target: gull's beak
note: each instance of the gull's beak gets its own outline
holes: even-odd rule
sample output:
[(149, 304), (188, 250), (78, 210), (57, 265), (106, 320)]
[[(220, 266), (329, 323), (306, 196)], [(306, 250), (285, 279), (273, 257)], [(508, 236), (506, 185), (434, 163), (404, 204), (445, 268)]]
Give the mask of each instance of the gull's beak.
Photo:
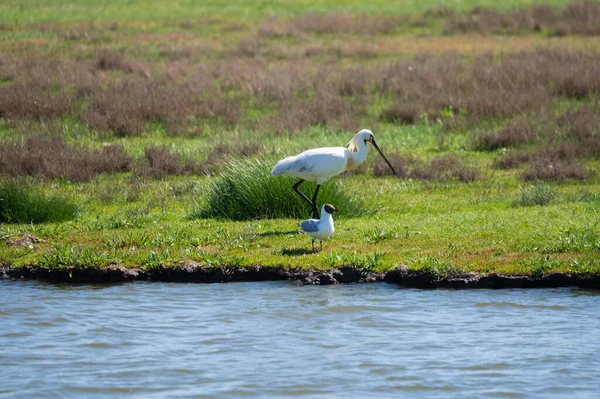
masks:
[(371, 140), (371, 142), (374, 147), (379, 153), (391, 169), (396, 176), (397, 174), (397, 173), (391, 164), (385, 156), (381, 150), (376, 143), (373, 137)]

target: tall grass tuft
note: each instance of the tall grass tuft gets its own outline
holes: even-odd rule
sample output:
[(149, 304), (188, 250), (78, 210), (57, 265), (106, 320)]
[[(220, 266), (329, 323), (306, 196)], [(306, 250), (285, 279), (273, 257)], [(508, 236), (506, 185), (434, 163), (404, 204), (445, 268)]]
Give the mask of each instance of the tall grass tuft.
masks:
[(0, 182), (0, 222), (5, 223), (32, 223), (55, 222), (68, 220), (74, 218), (77, 212), (77, 206), (60, 197), (47, 197), (32, 191), (17, 182), (10, 180)]
[[(232, 159), (219, 176), (213, 179), (209, 186), (205, 205), (191, 214), (191, 218), (206, 218), (210, 217), (237, 220), (244, 220), (268, 218), (305, 218), (310, 217), (311, 209), (309, 205), (296, 194), (292, 188), (296, 180), (282, 176), (273, 177), (270, 172), (276, 162), (275, 158), (260, 158)], [(335, 216), (344, 217), (360, 216), (373, 211), (362, 199), (350, 196), (344, 189), (342, 184), (338, 179), (323, 184), (319, 192), (318, 203), (319, 208), (326, 203), (330, 203), (341, 211)], [(315, 183), (306, 182), (299, 188), (311, 198), (315, 188)]]
[(533, 185), (525, 186), (521, 187), (520, 192), (520, 198), (516, 201), (515, 205), (520, 206), (543, 206), (548, 205), (555, 201), (557, 195), (556, 191), (549, 186), (545, 184), (539, 182)]

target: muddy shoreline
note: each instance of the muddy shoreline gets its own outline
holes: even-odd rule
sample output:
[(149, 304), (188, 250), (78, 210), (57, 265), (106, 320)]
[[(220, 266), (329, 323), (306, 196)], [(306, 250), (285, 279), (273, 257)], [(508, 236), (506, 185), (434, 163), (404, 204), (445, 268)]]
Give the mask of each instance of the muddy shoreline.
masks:
[(457, 289), (474, 288), (500, 289), (505, 288), (548, 288), (573, 286), (591, 289), (600, 289), (600, 275), (576, 275), (561, 273), (550, 273), (539, 276), (486, 274), (468, 273), (441, 278), (426, 272), (415, 272), (403, 267), (384, 273), (375, 273), (362, 271), (353, 266), (349, 266), (323, 271), (313, 271), (268, 267), (209, 268), (194, 264), (179, 267), (154, 269), (150, 270), (135, 268), (131, 269), (115, 265), (101, 268), (87, 267), (68, 267), (57, 269), (46, 269), (33, 266), (16, 267), (0, 266), (0, 279), (15, 280), (35, 280), (81, 284), (101, 284), (134, 281), (184, 282), (199, 283), (215, 283), (288, 280), (296, 281), (300, 284), (313, 285), (378, 282), (384, 281), (388, 283), (406, 287), (421, 288), (453, 288)]

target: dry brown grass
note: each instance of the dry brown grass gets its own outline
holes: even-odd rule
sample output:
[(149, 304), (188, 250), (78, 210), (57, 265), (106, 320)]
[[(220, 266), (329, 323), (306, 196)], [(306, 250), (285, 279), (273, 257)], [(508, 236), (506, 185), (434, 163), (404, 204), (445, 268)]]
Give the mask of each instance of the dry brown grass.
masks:
[(64, 39), (68, 40), (90, 42), (95, 42), (106, 39), (105, 33), (102, 29), (98, 29), (94, 24), (90, 24), (88, 25), (81, 25), (70, 28), (66, 31), (62, 29), (58, 28), (56, 29), (59, 36)]
[(74, 113), (77, 107), (77, 100), (94, 91), (100, 87), (99, 77), (94, 75), (92, 67), (87, 63), (79, 61), (50, 60), (29, 57), (24, 59), (10, 59), (0, 63), (0, 77), (11, 84), (0, 86), (0, 117), (18, 120), (24, 119), (43, 120), (49, 120), (59, 118)]
[(573, 145), (578, 156), (600, 159), (600, 106), (597, 105), (593, 106), (587, 105), (576, 109), (565, 112), (557, 121), (557, 125), (561, 128), (565, 130), (565, 139)]
[(296, 17), (288, 18), (279, 18), (275, 17), (268, 19), (261, 24), (258, 31), (263, 35), (268, 36), (296, 36), (306, 34), (358, 34), (363, 35), (388, 34), (397, 30), (400, 25), (407, 21), (404, 18), (376, 15), (328, 14), (323, 15), (319, 14), (313, 14)]
[[(109, 72), (113, 68), (127, 71), (131, 61), (113, 53), (102, 54), (96, 61), (53, 62), (30, 59), (26, 61), (5, 60), (0, 67), (0, 75), (7, 76), (10, 83), (0, 87), (0, 114), (13, 119), (51, 119), (73, 114), (96, 130), (122, 136), (141, 135), (149, 121), (163, 123), (171, 135), (193, 135), (209, 124), (266, 129), (282, 134), (295, 133), (314, 125), (354, 130), (360, 121), (373, 124), (377, 121), (415, 123), (423, 113), (432, 118), (441, 117), (446, 129), (461, 128), (464, 123), (472, 126), (492, 118), (510, 118), (547, 112), (551, 101), (559, 96), (583, 100), (600, 94), (600, 54), (559, 49), (505, 53), (501, 58), (489, 55), (467, 60), (457, 54), (419, 55), (409, 60), (376, 62), (369, 64), (346, 65), (342, 60), (302, 60), (273, 63), (262, 59), (232, 58), (195, 64), (187, 61), (170, 63), (163, 68), (151, 70), (149, 74)], [(377, 115), (370, 107), (379, 96), (396, 105)]]
[(262, 147), (255, 144), (232, 145), (221, 143), (212, 148), (208, 154), (205, 161), (201, 161), (194, 159), (186, 159), (180, 153), (171, 151), (167, 147), (151, 146), (144, 147), (144, 158), (138, 164), (136, 170), (136, 175), (143, 178), (161, 179), (168, 175), (211, 174), (233, 157), (246, 157), (256, 155), (262, 153)]
[(376, 57), (380, 54), (380, 49), (375, 44), (356, 41), (348, 42), (341, 40), (337, 40), (330, 43), (308, 39), (297, 45), (293, 46), (278, 43), (272, 44), (267, 48), (263, 48), (260, 54), (271, 58), (291, 60), (310, 59), (321, 59), (325, 58), (338, 60), (345, 59), (355, 59), (370, 60)]
[(590, 173), (586, 171), (584, 166), (575, 159), (556, 159), (540, 157), (535, 157), (527, 166), (526, 170), (521, 175), (524, 180), (532, 181), (543, 180), (562, 180), (573, 179), (584, 180), (589, 177)]
[[(397, 98), (399, 104), (410, 104), (420, 113), (426, 112), (431, 115), (437, 115), (444, 110), (465, 115), (469, 121), (476, 122), (488, 118), (513, 115), (531, 111), (533, 109), (542, 107), (548, 103), (541, 90), (530, 90), (532, 87), (519, 84), (519, 72), (513, 69), (509, 59), (498, 63), (488, 57), (481, 57), (468, 64), (455, 55), (440, 56), (419, 56), (414, 61), (394, 63), (377, 67), (377, 71), (373, 73), (376, 89), (383, 94), (390, 93)], [(510, 80), (511, 84), (505, 85), (500, 80)], [(391, 115), (394, 110), (390, 110), (386, 115)], [(490, 68), (494, 72), (489, 74)]]
[(528, 151), (512, 151), (507, 153), (496, 159), (494, 163), (494, 167), (498, 169), (511, 169), (523, 164), (529, 162), (534, 158), (534, 154)]
[(167, 175), (179, 175), (199, 172), (200, 168), (198, 163), (192, 160), (186, 160), (178, 153), (170, 151), (166, 147), (152, 146), (147, 146), (144, 150), (144, 160), (138, 164), (136, 171), (137, 175), (143, 178), (147, 178), (160, 179)]
[(536, 115), (535, 119), (519, 119), (509, 123), (503, 128), (491, 133), (484, 133), (474, 136), (473, 144), (476, 149), (492, 150), (502, 147), (527, 148), (529, 149), (509, 152), (500, 157), (495, 163), (495, 167), (502, 169), (513, 168), (523, 164), (530, 164), (531, 168), (523, 176), (529, 180), (542, 179), (562, 179), (571, 178), (584, 179), (589, 175), (576, 160), (583, 158), (600, 159), (600, 113), (597, 105), (586, 105), (570, 109), (557, 117), (550, 118), (546, 115)]
[(320, 125), (343, 129), (352, 129), (360, 123), (360, 118), (365, 112), (364, 107), (360, 107), (340, 97), (335, 90), (330, 90), (322, 89), (309, 99), (300, 102), (292, 99), (279, 103), (277, 114), (260, 122), (259, 129), (266, 129), (281, 134), (297, 133), (306, 127)]
[(33, 135), (23, 143), (0, 143), (0, 173), (15, 176), (21, 176), (28, 175), (54, 179), (62, 177), (71, 181), (88, 181), (98, 174), (103, 173), (114, 173), (128, 171), (132, 169), (132, 160), (121, 146), (113, 145), (103, 147), (99, 150), (95, 151), (84, 149), (75, 149), (63, 143), (59, 137), (52, 137)]
[(505, 12), (491, 9), (476, 7), (468, 13), (450, 15), (443, 32), (447, 34), (476, 32), (483, 34), (519, 34), (536, 31), (545, 31), (552, 35), (561, 36), (572, 34), (585, 35), (600, 35), (600, 2), (588, 0), (578, 0), (570, 2), (565, 9), (560, 11), (546, 5), (542, 5)]
[(175, 89), (169, 89), (167, 85), (156, 82), (148, 82), (142, 79), (126, 79), (114, 86), (96, 93), (90, 97), (88, 106), (81, 116), (82, 120), (89, 124), (92, 128), (101, 131), (112, 131), (119, 136), (127, 136), (138, 135), (143, 132), (146, 121), (160, 121), (190, 112), (191, 105), (185, 95)]
[(474, 147), (475, 149), (492, 151), (501, 148), (516, 147), (530, 143), (538, 138), (539, 134), (540, 126), (527, 117), (520, 117), (501, 128), (491, 132), (486, 131), (480, 132), (474, 137)]
[(549, 63), (547, 67), (546, 77), (552, 88), (551, 94), (563, 96), (573, 99), (581, 100), (590, 96), (594, 96), (600, 94), (600, 65), (597, 60), (598, 56), (594, 53), (572, 52), (565, 52), (556, 50), (547, 52), (547, 59)]
[(552, 96), (563, 95), (572, 98), (595, 95), (600, 92), (600, 86), (597, 82), (600, 76), (599, 55), (555, 49), (522, 52), (507, 54), (498, 60), (491, 56), (476, 57), (471, 63), (467, 63), (455, 55), (417, 57), (414, 61), (394, 63), (375, 67), (376, 72), (371, 75), (376, 89), (383, 94), (390, 93), (402, 103), (412, 104), (434, 116), (445, 108), (466, 116), (466, 120), (474, 124), (486, 119), (498, 117), (512, 117), (532, 113), (543, 113), (548, 109)]
[[(102, 134), (133, 136), (144, 134), (147, 124), (162, 124), (169, 135), (198, 136), (205, 129), (220, 127), (266, 131), (282, 135), (297, 134), (313, 126), (355, 131), (359, 125), (416, 123), (427, 120), (442, 124), (444, 132), (470, 129), (483, 123), (508, 121), (504, 127), (474, 133), (471, 147), (482, 150), (512, 149), (497, 160), (496, 168), (521, 168), (525, 179), (585, 178), (588, 174), (578, 162), (584, 159), (600, 159), (600, 109), (591, 103), (600, 97), (600, 54), (587, 48), (579, 51), (556, 48), (504, 52), (467, 49), (468, 57), (444, 50), (461, 48), (460, 40), (436, 37), (427, 39), (436, 43), (428, 52), (418, 48), (407, 51), (415, 56), (396, 57), (407, 49), (392, 46), (404, 36), (386, 35), (404, 29), (407, 23), (428, 23), (392, 17), (335, 14), (264, 20), (257, 30), (235, 36), (235, 42), (196, 39), (185, 43), (155, 34), (145, 36), (163, 39), (156, 46), (163, 60), (152, 64), (140, 53), (115, 51), (94, 40), (113, 36), (111, 27), (77, 26), (70, 40), (83, 40), (88, 47), (73, 60), (0, 56), (0, 116), (13, 126), (23, 121), (50, 121), (67, 117), (77, 119)], [(559, 11), (543, 6), (504, 13), (477, 8), (464, 15), (442, 7), (428, 13), (440, 22), (449, 21), (447, 33), (468, 32), (515, 34), (538, 30), (554, 35), (572, 34), (599, 35), (600, 2), (576, 1)], [(90, 151), (76, 150), (63, 144), (37, 143), (34, 136), (29, 144), (2, 144), (3, 174), (34, 174), (47, 177), (66, 176), (73, 180), (85, 180), (107, 168)], [(163, 148), (148, 147), (141, 162), (122, 170), (138, 169), (137, 175), (158, 178), (168, 174), (211, 173), (229, 156), (243, 156), (246, 151), (240, 147), (219, 145), (201, 162), (191, 162)], [(437, 158), (427, 163), (397, 155), (393, 161), (401, 176), (429, 180), (476, 180), (478, 172), (463, 164), (460, 158)], [(73, 162), (71, 168), (82, 168), (81, 176), (39, 154), (44, 146)], [(555, 105), (567, 102), (589, 104), (572, 110), (557, 118)], [(513, 37), (521, 47), (532, 48), (531, 38), (544, 42), (544, 34)], [(132, 161), (121, 149), (106, 155), (122, 165)], [(359, 170), (364, 171), (373, 164), (375, 175), (388, 175), (389, 167), (379, 161)], [(90, 157), (97, 166), (81, 166), (77, 157)], [(21, 150), (33, 157), (30, 161), (10, 153)], [(480, 44), (471, 37), (465, 47)], [(381, 103), (393, 105), (379, 112)], [(276, 36), (295, 36), (283, 41)], [(483, 40), (501, 40), (498, 35)]]
[[(389, 154), (388, 159), (396, 171), (396, 176), (403, 178), (407, 178), (409, 174), (409, 165), (413, 164), (416, 162), (413, 158), (409, 157), (402, 156), (397, 154)], [(394, 175), (387, 164), (384, 160), (378, 158), (375, 163), (373, 169), (373, 174), (380, 177)]]
[(423, 113), (423, 110), (416, 104), (397, 103), (392, 106), (385, 109), (379, 114), (379, 119), (385, 122), (391, 123), (410, 124), (414, 124), (418, 122), (420, 117)]
[(168, 133), (176, 133), (182, 126), (186, 125), (191, 116), (201, 119), (217, 120), (226, 125), (234, 125), (239, 117), (239, 110), (231, 100), (217, 95), (205, 97), (200, 93), (187, 86), (180, 85), (169, 79), (158, 79), (149, 81), (141, 78), (132, 78), (123, 80), (106, 90), (101, 91), (90, 97), (87, 109), (79, 117), (94, 129), (101, 131), (111, 131), (120, 136), (134, 136), (143, 133), (146, 122), (166, 122), (172, 130)]
[[(541, 163), (559, 161), (575, 161), (577, 157), (577, 149), (573, 144), (566, 142), (555, 141), (550, 143), (546, 142), (541, 143), (535, 148), (531, 148), (524, 150), (514, 150), (506, 153), (496, 161), (495, 166), (500, 169), (507, 169), (517, 167), (521, 165), (533, 162), (537, 162)], [(555, 140), (558, 136), (553, 136)]]
[(96, 68), (103, 70), (120, 70), (124, 72), (129, 73), (134, 72), (136, 69), (131, 61), (127, 60), (125, 56), (120, 52), (112, 51), (108, 49), (100, 49), (96, 57), (97, 58), (95, 64)]
[(144, 156), (136, 162), (128, 155), (123, 147), (118, 145), (106, 145), (97, 150), (77, 149), (65, 144), (57, 133), (50, 129), (44, 132), (45, 136), (33, 134), (23, 142), (0, 143), (0, 175), (21, 176), (27, 175), (50, 179), (64, 178), (70, 181), (88, 181), (101, 173), (116, 173), (134, 171), (137, 178), (160, 179), (168, 175), (209, 174), (214, 172), (224, 162), (232, 157), (254, 156), (262, 152), (262, 147), (254, 144), (243, 144), (237, 145), (219, 144), (209, 152), (205, 161), (187, 159), (180, 153), (158, 146), (147, 146), (144, 150)]
[(521, 177), (526, 180), (555, 180), (576, 179), (583, 180), (591, 176), (591, 172), (586, 169), (580, 161), (585, 158), (600, 159), (600, 118), (597, 105), (586, 105), (568, 110), (559, 116), (537, 115), (535, 119), (522, 119), (511, 122), (503, 128), (490, 134), (483, 134), (474, 137), (474, 146), (480, 149), (491, 150), (501, 147), (512, 147), (516, 149), (500, 156), (494, 163), (494, 167), (501, 169), (510, 169), (524, 165), (525, 169), (521, 173)]
[(254, 144), (235, 145), (220, 143), (211, 149), (207, 156), (207, 160), (200, 165), (201, 169), (204, 174), (212, 174), (229, 159), (232, 157), (245, 157), (254, 156), (262, 153), (262, 147), (258, 145)]
[[(464, 182), (471, 182), (477, 180), (481, 175), (481, 171), (478, 167), (466, 165), (459, 156), (452, 154), (436, 157), (427, 162), (411, 157), (406, 157), (396, 154), (392, 154), (388, 159), (397, 172), (396, 176), (403, 178), (410, 178), (419, 180), (434, 181), (450, 181), (454, 180)], [(374, 176), (389, 176), (394, 175), (388, 165), (381, 159), (377, 159), (373, 170)]]
[(414, 179), (434, 181), (444, 181), (457, 180), (463, 182), (471, 182), (476, 180), (481, 176), (481, 171), (475, 167), (466, 165), (457, 155), (450, 154), (434, 158), (428, 163), (418, 165), (410, 172), (409, 176)]
[(15, 84), (30, 86), (34, 88), (59, 91), (66, 89), (70, 90), (77, 96), (83, 93), (91, 92), (100, 87), (104, 75), (96, 73), (95, 68), (89, 62), (78, 60), (71, 60), (49, 59), (28, 56), (22, 59), (7, 59), (0, 63), (0, 77)]
[(73, 99), (68, 92), (51, 90), (35, 84), (16, 84), (9, 86), (0, 86), (0, 118), (21, 119), (21, 118), (30, 119), (46, 120), (58, 118), (71, 113), (73, 109)]
[(590, 173), (585, 168), (576, 158), (576, 148), (568, 144), (564, 143), (556, 147), (519, 152), (505, 155), (497, 165), (503, 167), (508, 166), (513, 167), (519, 164), (525, 164), (525, 168), (520, 175), (525, 180), (531, 181), (542, 180), (559, 180), (574, 179), (583, 180), (589, 177)]
[(212, 65), (202, 72), (202, 74), (216, 80), (220, 80), (220, 90), (225, 91), (239, 90), (246, 96), (251, 96), (261, 101), (278, 102), (289, 100), (295, 97), (308, 97), (315, 90), (327, 86), (325, 78), (328, 74), (323, 70), (317, 72), (314, 63), (303, 61), (271, 65), (264, 61), (244, 59), (219, 63)]
[[(566, 24), (567, 29), (564, 33), (579, 34), (590, 35), (596, 35), (600, 34), (600, 2), (589, 0), (580, 0), (571, 2), (562, 13), (561, 23)], [(563, 33), (558, 31), (563, 26), (555, 28), (554, 34), (558, 34)]]

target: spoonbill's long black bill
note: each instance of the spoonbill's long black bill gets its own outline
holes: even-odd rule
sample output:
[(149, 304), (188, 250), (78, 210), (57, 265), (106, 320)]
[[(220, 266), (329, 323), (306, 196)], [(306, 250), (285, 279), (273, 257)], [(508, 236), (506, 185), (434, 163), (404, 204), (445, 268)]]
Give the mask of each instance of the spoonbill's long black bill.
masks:
[(373, 145), (391, 169), (396, 176), (397, 174), (395, 170), (391, 164), (385, 156), (380, 148), (379, 148), (374, 139), (371, 140), (371, 141)]

